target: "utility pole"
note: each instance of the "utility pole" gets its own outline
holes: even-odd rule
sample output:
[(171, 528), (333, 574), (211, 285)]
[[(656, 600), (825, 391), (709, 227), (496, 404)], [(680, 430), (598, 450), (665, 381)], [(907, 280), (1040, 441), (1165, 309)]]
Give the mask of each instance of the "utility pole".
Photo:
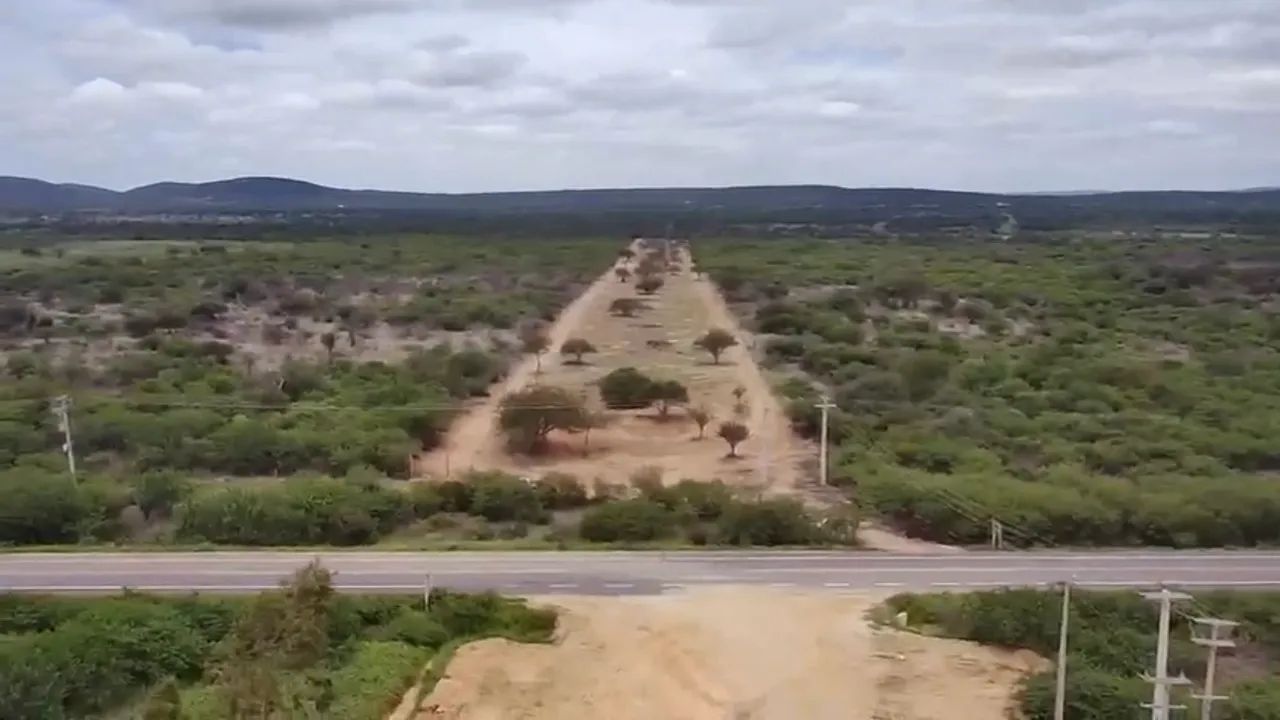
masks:
[(825, 397), (815, 407), (821, 410), (820, 457), (820, 484), (824, 486), (828, 485), (829, 465), (829, 450), (828, 445), (829, 411), (838, 407)]
[(1185, 709), (1185, 706), (1170, 706), (1170, 686), (1187, 685), (1191, 682), (1183, 675), (1172, 679), (1168, 675), (1169, 640), (1172, 602), (1192, 599), (1190, 595), (1171, 591), (1163, 587), (1158, 593), (1143, 593), (1143, 598), (1160, 602), (1159, 629), (1155, 670), (1155, 675), (1144, 678), (1153, 684), (1153, 701), (1142, 706), (1151, 708), (1151, 720), (1170, 720), (1170, 710), (1175, 709)]
[(66, 394), (53, 399), (52, 411), (58, 419), (59, 429), (64, 436), (63, 450), (67, 458), (69, 473), (74, 483), (77, 478), (77, 472), (70, 419), (71, 400)]
[(1192, 694), (1193, 698), (1201, 701), (1201, 720), (1211, 720), (1213, 703), (1217, 701), (1226, 701), (1230, 697), (1214, 694), (1217, 656), (1219, 648), (1235, 648), (1235, 642), (1229, 637), (1238, 624), (1232, 621), (1209, 618), (1197, 618), (1192, 621), (1198, 626), (1206, 626), (1209, 630), (1209, 637), (1193, 636), (1192, 642), (1200, 646), (1208, 648), (1208, 657), (1202, 694)]
[(1070, 601), (1071, 581), (1063, 583), (1062, 610), (1058, 654), (1054, 714), (1054, 720), (1065, 720), (1065, 706), (1068, 636)]

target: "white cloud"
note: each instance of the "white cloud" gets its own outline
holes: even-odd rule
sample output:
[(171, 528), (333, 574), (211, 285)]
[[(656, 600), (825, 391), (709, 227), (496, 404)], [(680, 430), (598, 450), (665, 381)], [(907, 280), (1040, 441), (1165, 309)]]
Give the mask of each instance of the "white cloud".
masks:
[(0, 171), (122, 186), (168, 178), (202, 179), (230, 172), (289, 175), (335, 184), (432, 190), (796, 182), (1004, 189), (1273, 185), (1280, 176), (1280, 3), (1270, 0), (788, 0), (44, 0), (39, 3), (0, 3)]

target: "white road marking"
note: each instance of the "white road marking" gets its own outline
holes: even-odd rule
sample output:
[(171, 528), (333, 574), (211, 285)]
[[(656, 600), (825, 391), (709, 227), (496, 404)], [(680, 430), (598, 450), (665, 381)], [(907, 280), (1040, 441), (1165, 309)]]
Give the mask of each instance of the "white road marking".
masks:
[(884, 588), (893, 587), (902, 587), (906, 584), (895, 582), (879, 582), (875, 583), (875, 587), (886, 587)]
[(828, 582), (824, 583), (824, 587), (831, 588), (846, 588), (850, 587), (850, 583)]
[(554, 583), (546, 586), (551, 589), (573, 589), (579, 586), (575, 583)]
[(605, 583), (604, 587), (608, 589), (628, 589), (633, 588), (636, 586), (632, 583)]

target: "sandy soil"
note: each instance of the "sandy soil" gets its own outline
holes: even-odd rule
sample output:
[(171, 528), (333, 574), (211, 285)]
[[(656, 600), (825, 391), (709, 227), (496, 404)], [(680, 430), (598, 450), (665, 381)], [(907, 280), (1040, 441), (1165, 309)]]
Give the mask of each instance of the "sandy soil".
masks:
[(434, 692), (419, 704), (418, 720), (552, 720), (582, 718), (620, 720), (715, 720), (738, 719), (765, 720), (990, 720), (1007, 716), (1020, 678), (1048, 664), (1030, 652), (1011, 652), (873, 627), (864, 616), (881, 598), (721, 588), (687, 595), (637, 598), (572, 598), (553, 601), (563, 611), (559, 641), (552, 646), (525, 646), (499, 640), (484, 641), (462, 648)]
[[(658, 467), (669, 484), (685, 478), (708, 481), (717, 479), (748, 488), (787, 492), (797, 486), (802, 461), (817, 453), (793, 436), (784, 413), (750, 354), (750, 339), (744, 336), (711, 282), (688, 271), (688, 258), (681, 256), (681, 270), (665, 277), (666, 286), (647, 301), (649, 307), (633, 318), (614, 317), (607, 310), (614, 299), (637, 296), (633, 284), (619, 281), (611, 269), (565, 310), (550, 330), (553, 351), (543, 357), (540, 374), (532, 357), (524, 359), (489, 400), (475, 406), (455, 422), (442, 449), (426, 457), (418, 466), (436, 477), (473, 469), (498, 469), (534, 477), (553, 470), (572, 473), (588, 483), (596, 479), (615, 484), (625, 482), (639, 467)], [(502, 396), (535, 382), (564, 387), (582, 394), (591, 408), (604, 414), (606, 426), (581, 435), (554, 434), (550, 453), (538, 458), (516, 457), (505, 451), (495, 418)], [(631, 365), (656, 378), (678, 380), (688, 387), (692, 405), (705, 405), (714, 417), (704, 439), (682, 410), (674, 410), (666, 421), (659, 421), (654, 410), (605, 412), (596, 388), (597, 381), (612, 370)], [(726, 351), (719, 364), (713, 364), (709, 355), (693, 347), (694, 340), (715, 326), (737, 333), (744, 345)], [(753, 436), (740, 447), (740, 460), (726, 459), (727, 447), (714, 433), (720, 422), (735, 418), (747, 424)], [(555, 351), (569, 337), (584, 337), (600, 350), (582, 366), (566, 363)], [(733, 391), (744, 388), (741, 409)]]

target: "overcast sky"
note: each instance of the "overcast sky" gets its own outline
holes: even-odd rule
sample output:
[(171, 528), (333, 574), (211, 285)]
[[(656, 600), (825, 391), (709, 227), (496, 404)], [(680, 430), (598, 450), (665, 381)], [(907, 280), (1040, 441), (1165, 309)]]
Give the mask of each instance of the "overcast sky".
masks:
[(1280, 0), (0, 0), (0, 173), (122, 188), (163, 179), (198, 181), (241, 175), (283, 175), (339, 186), (433, 191), (795, 183), (1017, 191), (1152, 188), (1238, 188), (1280, 184)]

